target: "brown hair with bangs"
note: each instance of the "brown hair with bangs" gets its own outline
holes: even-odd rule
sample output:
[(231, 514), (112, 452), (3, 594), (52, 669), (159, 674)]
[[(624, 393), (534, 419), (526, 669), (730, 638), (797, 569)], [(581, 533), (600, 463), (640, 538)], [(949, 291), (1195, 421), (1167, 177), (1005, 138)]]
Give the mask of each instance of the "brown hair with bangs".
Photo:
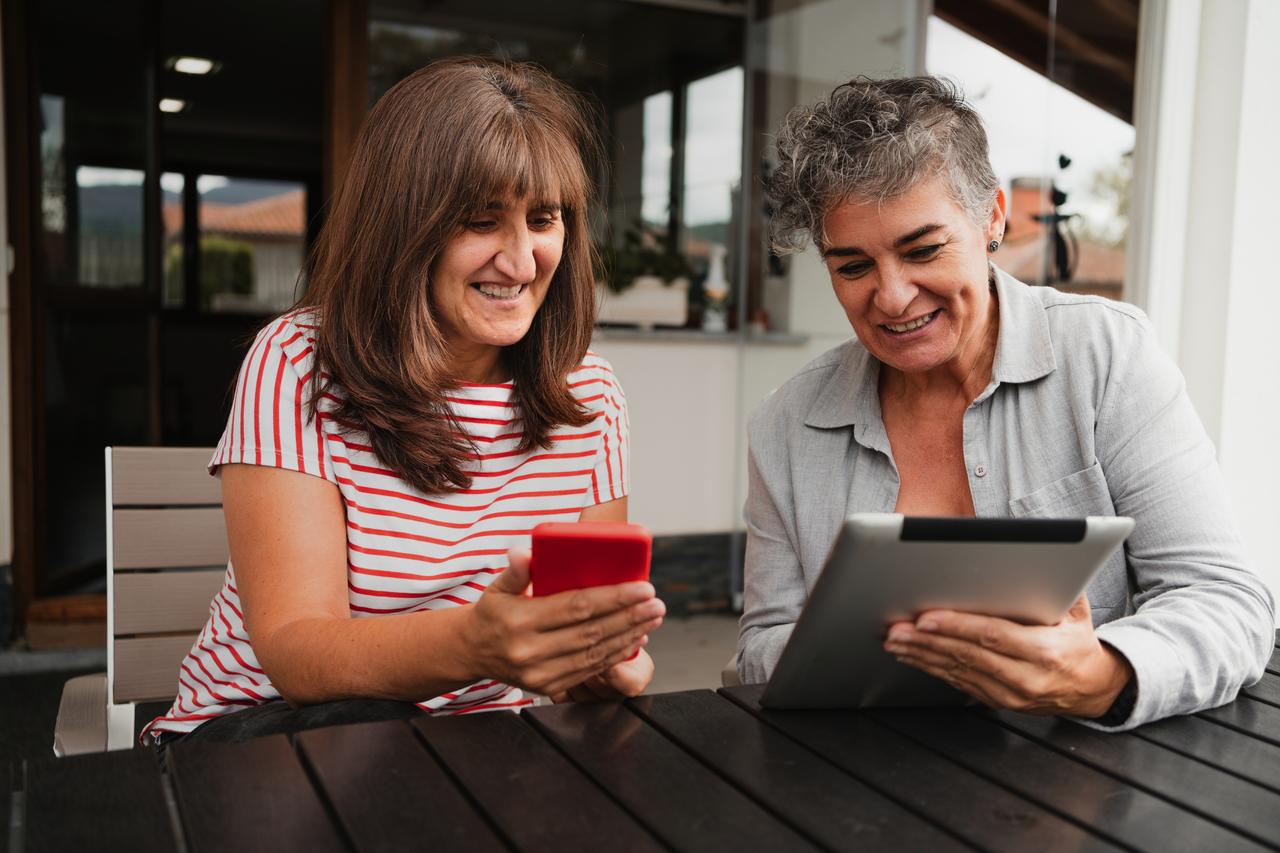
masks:
[(446, 390), (461, 383), (450, 371), (451, 357), (430, 304), (431, 272), (436, 258), (469, 218), (490, 203), (512, 197), (559, 205), (565, 231), (564, 251), (545, 298), (524, 338), (502, 350), (503, 363), (514, 379), (514, 401), (523, 423), (520, 452), (550, 445), (549, 432), (559, 425), (583, 426), (592, 419), (567, 388), (567, 376), (585, 357), (595, 320), (596, 304), (587, 208), (595, 193), (591, 175), (603, 163), (590, 108), (583, 98), (535, 66), (472, 56), (436, 61), (401, 80), (376, 103), (361, 128), (348, 169), (309, 260), (309, 285), (297, 308), (314, 310), (318, 326), (310, 413), (315, 418), (323, 391), (338, 388), (333, 416), (344, 427), (366, 433), (379, 460), (424, 494), (469, 487), (466, 463), (475, 451), (447, 405)]

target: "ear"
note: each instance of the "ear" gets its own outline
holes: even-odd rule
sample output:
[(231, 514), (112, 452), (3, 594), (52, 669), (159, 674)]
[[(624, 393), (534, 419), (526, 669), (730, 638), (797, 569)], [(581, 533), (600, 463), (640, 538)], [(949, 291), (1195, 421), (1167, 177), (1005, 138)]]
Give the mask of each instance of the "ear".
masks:
[(987, 241), (995, 240), (1003, 242), (1006, 226), (1006, 197), (1002, 187), (997, 192), (992, 209), (987, 231)]

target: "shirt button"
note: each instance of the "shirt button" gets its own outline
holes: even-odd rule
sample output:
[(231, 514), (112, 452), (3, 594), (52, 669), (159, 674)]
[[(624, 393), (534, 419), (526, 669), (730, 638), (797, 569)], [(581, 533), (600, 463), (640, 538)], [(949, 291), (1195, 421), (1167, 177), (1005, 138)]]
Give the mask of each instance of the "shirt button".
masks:
[(980, 478), (985, 477), (987, 471), (986, 467), (982, 465), (979, 465), (974, 468), (974, 474)]

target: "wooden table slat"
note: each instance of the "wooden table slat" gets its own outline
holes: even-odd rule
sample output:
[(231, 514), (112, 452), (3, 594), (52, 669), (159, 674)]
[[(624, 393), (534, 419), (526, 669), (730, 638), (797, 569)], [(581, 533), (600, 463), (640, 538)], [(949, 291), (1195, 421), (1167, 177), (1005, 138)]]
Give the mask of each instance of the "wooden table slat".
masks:
[(507, 849), (494, 830), (480, 815), (404, 721), (389, 721), (315, 729), (298, 734), (297, 747), (322, 787), (336, 815), (359, 851), (403, 851), (428, 846), (435, 851), (501, 851)]
[(895, 709), (872, 713), (874, 719), (953, 760), (976, 773), (1104, 835), (1119, 844), (1145, 849), (1158, 845), (1162, 851), (1197, 851), (1264, 850), (1263, 846), (1220, 825), (1176, 807), (1165, 800), (1058, 753), (1044, 745), (1013, 732), (982, 713), (958, 713), (954, 710)]
[(266, 849), (320, 851), (340, 851), (348, 849), (339, 828), (333, 823), (286, 736), (274, 735), (240, 743), (175, 743), (167, 751), (167, 762), (191, 852)]
[(1221, 707), (1200, 712), (1199, 716), (1248, 734), (1258, 739), (1274, 744), (1280, 744), (1280, 707), (1255, 700), (1245, 695), (1231, 703)]
[(1277, 648), (1271, 656), (1266, 666), (1266, 672), (1277, 675), (1280, 675), (1280, 648)]
[(1280, 795), (1152, 742), (1129, 734), (1100, 732), (1068, 721), (996, 711), (994, 716), (1004, 725), (1113, 775), (1176, 803), (1184, 808), (1220, 822), (1265, 843), (1280, 844)]
[(773, 711), (760, 708), (761, 685), (720, 689), (721, 694), (735, 701), (767, 723), (889, 797), (916, 812), (930, 814), (939, 824), (969, 843), (988, 850), (1038, 851), (1116, 850), (1116, 846), (1049, 811), (982, 778), (855, 711)]
[(817, 842), (833, 850), (921, 850), (940, 851), (969, 849), (937, 828), (830, 763), (821, 760), (783, 734), (763, 725), (742, 707), (708, 690), (640, 697), (628, 703), (638, 714), (767, 808)]
[(1280, 675), (1273, 674), (1268, 672), (1255, 684), (1243, 689), (1243, 695), (1265, 703), (1280, 707)]
[(522, 851), (562, 853), (566, 850), (593, 849), (604, 844), (612, 851), (662, 851), (662, 845), (525, 721), (510, 713), (490, 713), (458, 717), (425, 717), (413, 721), (431, 749), (491, 819), (507, 841)]
[(176, 845), (158, 764), (152, 751), (139, 749), (28, 761), (26, 769), (24, 831), (26, 853), (90, 850), (128, 850), (132, 853), (175, 850)]
[[(531, 708), (521, 715), (548, 735), (568, 757), (667, 844), (678, 850), (708, 850), (761, 851), (818, 849), (621, 704), (613, 703), (569, 703)], [(691, 802), (698, 802), (698, 820), (673, 820), (671, 816), (683, 812)]]
[(1270, 788), (1280, 794), (1280, 746), (1260, 741), (1242, 732), (1193, 716), (1176, 716), (1137, 728), (1131, 734), (1190, 756), (1232, 774)]

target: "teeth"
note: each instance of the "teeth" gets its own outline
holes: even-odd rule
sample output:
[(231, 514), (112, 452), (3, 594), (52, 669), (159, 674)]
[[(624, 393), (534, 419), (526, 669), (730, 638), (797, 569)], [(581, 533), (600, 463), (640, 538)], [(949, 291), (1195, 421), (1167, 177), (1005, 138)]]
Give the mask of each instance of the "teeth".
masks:
[(924, 326), (933, 319), (937, 312), (935, 311), (915, 321), (905, 324), (884, 324), (885, 327), (896, 333), (901, 333), (917, 329)]
[(499, 299), (512, 299), (518, 296), (522, 288), (521, 285), (503, 287), (490, 284), (482, 284), (477, 286), (480, 291), (484, 294)]

